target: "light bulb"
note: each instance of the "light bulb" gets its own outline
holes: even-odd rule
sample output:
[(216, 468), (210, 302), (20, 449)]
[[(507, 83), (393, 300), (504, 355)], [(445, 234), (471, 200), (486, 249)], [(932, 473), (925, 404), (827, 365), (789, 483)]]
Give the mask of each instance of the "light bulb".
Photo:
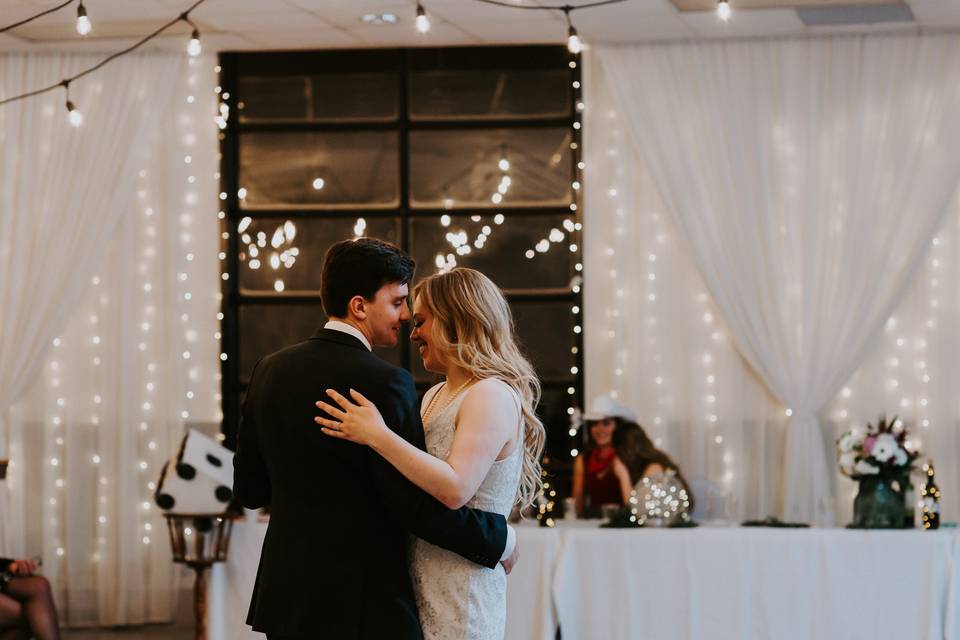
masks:
[(201, 53), (201, 48), (199, 31), (195, 28), (192, 33), (191, 38), (187, 46), (187, 51), (188, 55), (192, 57), (198, 57)]
[(427, 33), (430, 29), (430, 22), (422, 5), (418, 3), (417, 5), (416, 18), (415, 25), (416, 23), (416, 29), (421, 33)]
[(567, 48), (569, 52), (576, 55), (582, 52), (583, 48), (583, 43), (579, 37), (576, 29), (571, 24), (568, 30)]
[(717, 7), (717, 14), (720, 19), (725, 22), (729, 20), (732, 14), (730, 6), (728, 0), (719, 0)]
[(66, 103), (66, 108), (68, 112), (68, 119), (70, 124), (75, 127), (80, 127), (83, 123), (83, 115), (69, 99)]
[(82, 36), (88, 35), (92, 29), (92, 25), (85, 8), (82, 2), (80, 2), (77, 12), (77, 18), (76, 29), (78, 34)]

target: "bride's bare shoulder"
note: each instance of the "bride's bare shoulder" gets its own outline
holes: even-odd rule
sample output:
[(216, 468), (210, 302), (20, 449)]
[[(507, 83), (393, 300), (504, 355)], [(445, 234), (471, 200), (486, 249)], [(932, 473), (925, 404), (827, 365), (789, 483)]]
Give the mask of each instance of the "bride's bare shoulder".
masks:
[(510, 385), (498, 378), (486, 378), (475, 383), (469, 388), (464, 398), (463, 404), (468, 407), (477, 408), (485, 407), (498, 412), (515, 412), (517, 407), (516, 393)]

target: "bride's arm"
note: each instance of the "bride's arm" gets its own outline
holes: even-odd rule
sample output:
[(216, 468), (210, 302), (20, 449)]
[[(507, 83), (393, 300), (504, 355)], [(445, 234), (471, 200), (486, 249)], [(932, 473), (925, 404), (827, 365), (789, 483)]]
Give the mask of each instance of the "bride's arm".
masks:
[(516, 432), (519, 418), (513, 397), (505, 387), (496, 381), (480, 381), (470, 388), (459, 409), (454, 440), (447, 460), (441, 460), (412, 445), (386, 426), (375, 406), (356, 392), (352, 392), (356, 406), (335, 392), (327, 392), (341, 407), (341, 411), (322, 402), (317, 405), (337, 420), (317, 419), (326, 434), (370, 446), (413, 483), (452, 509), (460, 508), (474, 495), (497, 457)]

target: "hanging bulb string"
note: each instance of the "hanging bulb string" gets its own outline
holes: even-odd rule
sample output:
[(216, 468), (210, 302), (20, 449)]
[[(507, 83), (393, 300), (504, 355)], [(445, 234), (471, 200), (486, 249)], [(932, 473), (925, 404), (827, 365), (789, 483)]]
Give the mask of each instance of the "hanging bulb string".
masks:
[(77, 19), (76, 28), (78, 35), (85, 36), (89, 34), (92, 28), (91, 22), (88, 15), (82, 0), (80, 0), (77, 10)]
[[(63, 86), (63, 82), (72, 82), (98, 70), (110, 62), (134, 51), (160, 35), (182, 20), (193, 26), (195, 36), (200, 32), (189, 18), (189, 13), (207, 0), (196, 0), (189, 8), (136, 43), (107, 57), (92, 67), (54, 84), (0, 100), (0, 106), (44, 94)], [(572, 28), (569, 14), (574, 11), (625, 2), (627, 0), (599, 0), (577, 5), (519, 5), (497, 0), (473, 0), (480, 3), (520, 10), (563, 11), (567, 19), (568, 27)], [(62, 3), (32, 17), (0, 29), (0, 34), (70, 5), (74, 0), (67, 0)], [(423, 6), (418, 1), (418, 8)]]
[(67, 0), (60, 4), (43, 11), (33, 16), (12, 24), (0, 28), (0, 33), (6, 32), (29, 23), (42, 17), (60, 10), (73, 3), (76, 0)]
[(181, 14), (178, 19), (187, 23), (194, 31), (198, 31), (197, 25), (191, 20), (189, 16), (189, 12), (194, 9), (196, 5), (195, 5), (189, 9)]
[(427, 33), (430, 29), (431, 26), (429, 18), (427, 17), (425, 9), (421, 3), (417, 2), (415, 23), (416, 29), (422, 33)]
[(201, 51), (199, 27), (189, 18), (187, 11), (181, 15), (181, 19), (192, 28), (191, 37), (187, 49), (187, 53), (192, 57), (200, 56)]
[(520, 5), (499, 0), (474, 0), (479, 3), (512, 9), (543, 11), (562, 11), (568, 28), (567, 47), (570, 52), (575, 55), (580, 53), (583, 48), (583, 44), (578, 33), (571, 20), (571, 13), (575, 11), (625, 2), (627, 0), (597, 0), (577, 5), (566, 4), (562, 5)]
[(627, 0), (598, 0), (591, 2), (575, 5), (520, 5), (499, 0), (473, 0), (481, 3), (513, 9), (528, 10), (539, 10), (562, 11), (566, 13), (578, 10), (621, 3)]
[(0, 106), (53, 91), (64, 85), (93, 73), (115, 59), (131, 53), (181, 21), (185, 21), (193, 25), (189, 18), (189, 13), (207, 0), (196, 0), (191, 6), (179, 15), (129, 47), (114, 53), (105, 58), (95, 65), (85, 70), (49, 86), (0, 100)]

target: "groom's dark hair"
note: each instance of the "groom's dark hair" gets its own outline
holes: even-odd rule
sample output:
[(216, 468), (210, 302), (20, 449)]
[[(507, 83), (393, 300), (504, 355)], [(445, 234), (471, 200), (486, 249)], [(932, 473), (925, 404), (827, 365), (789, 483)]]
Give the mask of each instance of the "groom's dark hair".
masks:
[(336, 243), (327, 250), (324, 258), (321, 276), (321, 300), (324, 311), (330, 317), (346, 318), (349, 299), (360, 294), (365, 300), (372, 300), (379, 289), (387, 283), (409, 284), (413, 277), (415, 269), (415, 261), (397, 246), (379, 239), (362, 237)]

